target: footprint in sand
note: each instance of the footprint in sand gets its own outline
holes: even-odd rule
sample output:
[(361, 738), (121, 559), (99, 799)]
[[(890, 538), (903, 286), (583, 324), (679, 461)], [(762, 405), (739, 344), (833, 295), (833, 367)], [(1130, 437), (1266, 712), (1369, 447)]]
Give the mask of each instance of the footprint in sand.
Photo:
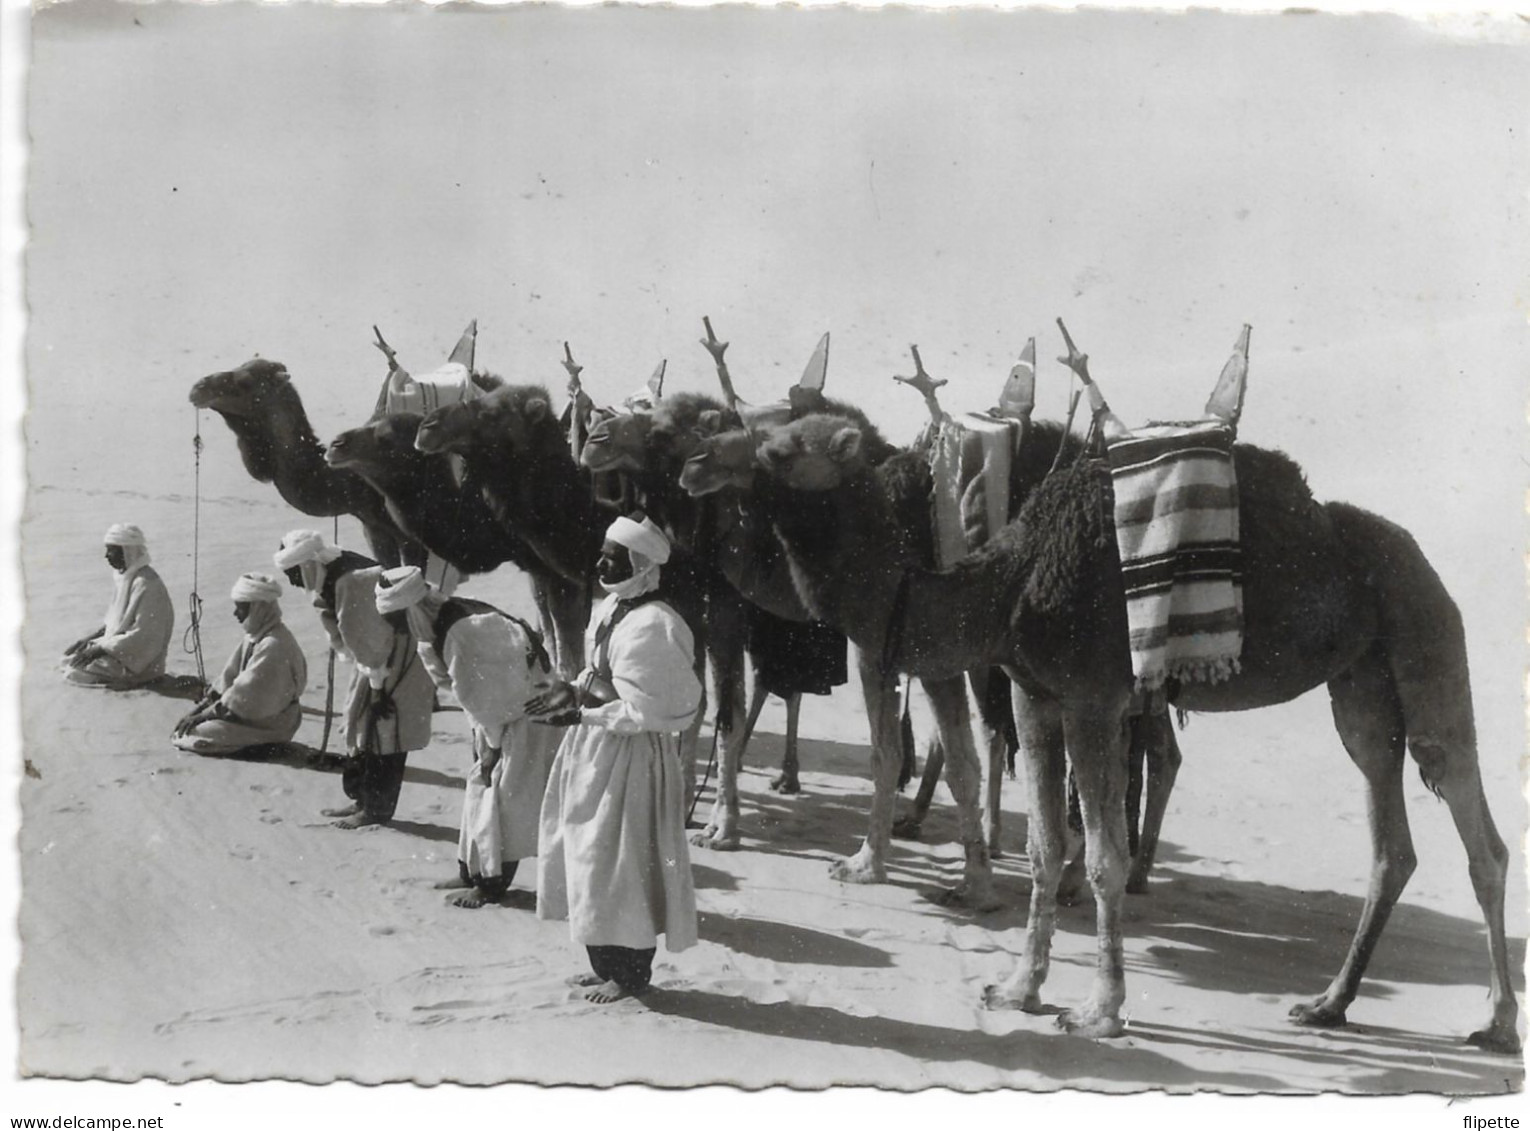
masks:
[(265, 810), (259, 817), (260, 822), (270, 825), (277, 825), (283, 823), (283, 817)]
[(248, 861), (255, 859), (256, 854), (253, 849), (243, 846), (236, 846), (228, 850), (228, 854), (234, 858)]
[(393, 935), (397, 932), (397, 928), (389, 925), (374, 925), (367, 928), (368, 934), (374, 937), (385, 937)]
[(62, 814), (71, 813), (87, 813), (90, 811), (88, 806), (81, 802), (75, 801), (58, 808), (53, 812)]

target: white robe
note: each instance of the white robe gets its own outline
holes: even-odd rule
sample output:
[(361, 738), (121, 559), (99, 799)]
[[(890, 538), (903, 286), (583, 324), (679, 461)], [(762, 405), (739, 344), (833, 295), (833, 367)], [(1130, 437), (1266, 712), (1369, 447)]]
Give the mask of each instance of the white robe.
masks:
[[(548, 776), (562, 729), (531, 723), (524, 714), (526, 700), (549, 686), (549, 670), (531, 658), (530, 640), (520, 625), (497, 613), (484, 612), (463, 617), (451, 625), (442, 644), (444, 657), (437, 656), (432, 643), (420, 644), (420, 656), (438, 686), (454, 694), (472, 725), (475, 761), (467, 776), (459, 839), (459, 859), (473, 878), (497, 878), (503, 874), (503, 864), (537, 855), (540, 810)], [(489, 748), (502, 752), (485, 786), (479, 768)]]
[(103, 633), (92, 641), (107, 654), (80, 669), (64, 668), (74, 682), (112, 684), (145, 683), (163, 675), (174, 626), (173, 605), (165, 584), (152, 567), (145, 564), (125, 571), (114, 579), (113, 596), (105, 615)]
[[(613, 945), (639, 949), (654, 947), (661, 933), (670, 952), (689, 948), (697, 938), (695, 899), (685, 834), (684, 790), (678, 736), (698, 711), (702, 691), (693, 669), (694, 643), (690, 630), (668, 605), (654, 600), (632, 610), (622, 619), (600, 651), (608, 651), (610, 678), (618, 696), (613, 702), (581, 711), (581, 722), (566, 733), (554, 763), (541, 813), (541, 851), (538, 864), (538, 917), (570, 920), (572, 938), (582, 945)], [(617, 601), (608, 597), (596, 610), (586, 635), (586, 654), (597, 671), (601, 662), (595, 644), (598, 627), (615, 612)]]
[(285, 743), (293, 739), (301, 722), (300, 697), (306, 686), (307, 672), (305, 655), (273, 605), (257, 602), (245, 626), (246, 632), (216, 683), (220, 704), (233, 718), (208, 718), (172, 741), (177, 747), (199, 753), (229, 753), (251, 746)]

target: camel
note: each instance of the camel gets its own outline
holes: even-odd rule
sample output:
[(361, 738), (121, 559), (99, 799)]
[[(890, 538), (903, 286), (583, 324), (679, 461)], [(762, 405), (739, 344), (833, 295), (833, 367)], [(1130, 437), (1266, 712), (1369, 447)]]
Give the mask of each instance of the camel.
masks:
[(399, 413), (376, 418), (366, 424), (339, 434), (323, 452), (329, 466), (354, 471), (383, 496), (390, 518), (406, 534), (465, 574), (488, 572), (507, 562), (529, 571), (537, 558), (522, 540), (496, 522), (476, 483), (469, 477), (459, 486), (445, 455), (420, 453), (414, 445), (423, 416), (412, 413)]
[(572, 680), (583, 666), (583, 637), (591, 606), (591, 574), (602, 542), (604, 522), (569, 452), (566, 437), (550, 409), (547, 389), (536, 385), (504, 385), (479, 398), (439, 408), (426, 415), (418, 427), (414, 443), (421, 453), (450, 453), (463, 457), (468, 480), (477, 484), (494, 521), (530, 551), (525, 568), (530, 575), (545, 634), (561, 677)]
[(207, 375), (195, 383), (188, 398), (196, 408), (216, 411), (234, 432), (246, 468), (257, 481), (273, 483), (286, 503), (309, 516), (353, 515), (361, 521), (374, 557), (391, 566), (406, 561), (424, 561), (422, 552), (389, 515), (383, 496), (353, 471), (327, 465), (323, 456), (324, 448), (311, 426), (284, 364), (258, 357), (234, 369)]
[[(905, 552), (886, 497), (864, 457), (862, 429), (844, 418), (816, 414), (771, 432), (759, 449), (773, 520), (808, 606), (866, 648), (883, 651), (909, 672), (937, 677), (1000, 663), (1012, 680), (1028, 776), (1029, 850), (1033, 882), (1024, 953), (1012, 974), (983, 993), (986, 1008), (1042, 1012), (1063, 854), (1066, 764), (1071, 762), (1080, 795), (1098, 942), (1094, 987), (1083, 1004), (1058, 1018), (1067, 1031), (1093, 1038), (1118, 1037), (1124, 1030), (1123, 903), (1127, 856), (1125, 807), (1127, 712), (1133, 686), (1119, 558), (1108, 520), (1109, 477), (1095, 463), (1079, 462), (1044, 480), (1011, 522), (983, 549), (944, 573), (924, 569)], [(1345, 503), (1317, 503), (1296, 464), (1285, 455), (1240, 443), (1235, 447), (1243, 569), (1244, 642), (1238, 672), (1220, 683), (1181, 683), (1173, 701), (1188, 711), (1238, 711), (1281, 703), (1326, 683), (1341, 741), (1365, 779), (1372, 846), (1371, 883), (1349, 955), (1323, 994), (1289, 1011), (1298, 1025), (1342, 1026), (1387, 919), (1416, 863), (1400, 784), (1408, 752), (1429, 789), (1446, 802), (1467, 854), (1469, 876), (1487, 928), (1492, 1016), (1468, 1041), (1494, 1051), (1518, 1052), (1517, 1002), (1512, 991), (1504, 923), (1507, 852), (1488, 810), (1478, 766), (1463, 627), (1457, 608), (1410, 534), (1385, 519)]]

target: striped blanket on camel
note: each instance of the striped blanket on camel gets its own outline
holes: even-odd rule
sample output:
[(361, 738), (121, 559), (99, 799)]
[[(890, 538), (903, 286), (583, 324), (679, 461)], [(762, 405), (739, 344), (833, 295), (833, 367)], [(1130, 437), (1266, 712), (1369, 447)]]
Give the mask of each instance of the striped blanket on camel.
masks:
[(1114, 493), (1114, 521), (1125, 586), (1132, 664), (1138, 690), (1155, 690), (1167, 680), (1218, 682), (1237, 672), (1243, 631), (1238, 495), (1232, 455), (1233, 430), (1219, 422), (1148, 426), (1108, 443), (1107, 454)]

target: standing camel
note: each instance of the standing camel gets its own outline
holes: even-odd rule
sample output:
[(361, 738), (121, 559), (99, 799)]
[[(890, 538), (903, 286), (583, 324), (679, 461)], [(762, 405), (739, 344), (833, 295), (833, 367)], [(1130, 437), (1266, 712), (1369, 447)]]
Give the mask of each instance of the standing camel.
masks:
[(526, 571), (532, 568), (537, 558), (519, 537), (496, 522), (476, 483), (470, 476), (459, 486), (446, 456), (422, 453), (414, 447), (422, 416), (411, 413), (397, 413), (376, 418), (364, 425), (339, 434), (324, 451), (325, 461), (332, 467), (354, 471), (383, 496), (390, 518), (404, 533), (465, 574), (489, 572), (506, 561)]
[(361, 521), (375, 558), (387, 565), (397, 565), (407, 559), (423, 561), (423, 554), (390, 517), (383, 497), (356, 473), (326, 464), (323, 446), (313, 430), (284, 364), (258, 357), (234, 369), (207, 375), (194, 384), (188, 397), (195, 408), (216, 411), (234, 432), (245, 467), (257, 481), (273, 483), (286, 503), (311, 516), (353, 515)]
[(560, 676), (572, 680), (583, 666), (583, 638), (591, 606), (591, 574), (601, 546), (606, 519), (594, 503), (589, 486), (573, 461), (564, 432), (550, 409), (547, 389), (533, 385), (505, 385), (479, 398), (441, 407), (427, 414), (416, 430), (415, 447), (422, 453), (448, 453), (463, 457), (467, 479), (477, 484), (494, 521), (530, 551), (526, 562), (546, 639), (550, 642)]
[[(1085, 1003), (1059, 1019), (1069, 1031), (1096, 1038), (1121, 1035), (1124, 986), (1122, 907), (1128, 865), (1125, 809), (1127, 717), (1133, 682), (1119, 557), (1108, 519), (1109, 475), (1095, 464), (1078, 463), (1044, 480), (1008, 527), (976, 554), (944, 573), (925, 569), (903, 552), (891, 510), (862, 454), (862, 430), (843, 418), (817, 414), (772, 432), (760, 448), (774, 522), (808, 606), (866, 647), (882, 649), (908, 670), (938, 676), (1000, 663), (1014, 682), (1028, 780), (1029, 846), (1033, 882), (1024, 955), (1009, 978), (984, 990), (986, 1007), (1040, 1012), (1055, 923), (1064, 838), (1066, 765), (1071, 761), (1080, 797), (1098, 942), (1094, 989)], [(1411, 536), (1391, 522), (1344, 503), (1317, 504), (1294, 461), (1241, 443), (1235, 449), (1243, 575), (1244, 643), (1238, 672), (1220, 683), (1181, 683), (1174, 703), (1191, 711), (1237, 711), (1281, 703), (1326, 683), (1339, 736), (1365, 779), (1372, 846), (1371, 883), (1350, 952), (1325, 993), (1290, 1010), (1297, 1024), (1342, 1026), (1382, 929), (1416, 863), (1404, 803), (1401, 772), (1410, 752), (1428, 788), (1446, 802), (1466, 850), (1469, 876), (1487, 928), (1492, 1017), (1469, 1041), (1495, 1051), (1518, 1051), (1517, 1004), (1511, 985), (1503, 914), (1508, 854), (1488, 810), (1479, 771), (1463, 629), (1457, 608)]]

